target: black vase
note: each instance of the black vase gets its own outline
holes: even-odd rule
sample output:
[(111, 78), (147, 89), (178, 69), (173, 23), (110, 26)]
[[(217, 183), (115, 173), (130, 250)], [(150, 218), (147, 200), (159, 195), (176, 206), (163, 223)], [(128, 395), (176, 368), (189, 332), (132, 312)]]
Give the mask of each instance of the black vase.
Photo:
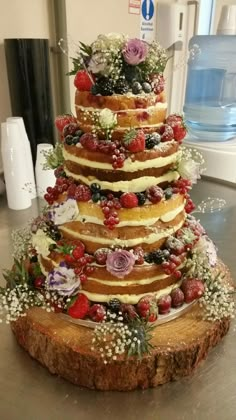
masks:
[(34, 163), (36, 159), (37, 144), (42, 143), (49, 143), (54, 144), (53, 113), (50, 75), (49, 52), (49, 44), (47, 39), (4, 39), (10, 95), (13, 116), (19, 116), (23, 118), (31, 146)]

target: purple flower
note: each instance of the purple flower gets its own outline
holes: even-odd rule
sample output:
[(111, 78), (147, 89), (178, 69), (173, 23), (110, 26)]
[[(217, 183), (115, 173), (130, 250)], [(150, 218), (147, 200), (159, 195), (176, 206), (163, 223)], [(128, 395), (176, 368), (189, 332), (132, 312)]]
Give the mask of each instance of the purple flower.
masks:
[(128, 64), (132, 65), (136, 65), (142, 62), (146, 59), (148, 51), (148, 44), (136, 38), (135, 39), (131, 39), (128, 41), (123, 49), (123, 55), (124, 59)]
[(65, 264), (61, 263), (59, 267), (57, 267), (49, 273), (46, 281), (47, 287), (48, 290), (55, 291), (60, 295), (63, 296), (69, 296), (73, 295), (77, 293), (80, 287), (80, 282), (79, 278), (75, 276), (74, 270), (66, 267)]
[(135, 263), (135, 258), (134, 254), (126, 250), (118, 250), (107, 254), (106, 269), (113, 275), (120, 278), (123, 278), (131, 272)]

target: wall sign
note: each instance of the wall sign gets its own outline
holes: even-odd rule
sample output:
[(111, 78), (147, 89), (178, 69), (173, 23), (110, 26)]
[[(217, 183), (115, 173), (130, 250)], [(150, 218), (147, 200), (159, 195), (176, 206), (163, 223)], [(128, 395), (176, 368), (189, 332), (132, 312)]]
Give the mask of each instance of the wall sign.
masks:
[(155, 39), (156, 25), (156, 5), (157, 1), (153, 0), (141, 0), (141, 4), (140, 9), (141, 12), (140, 17), (140, 38), (147, 41), (151, 41)]
[(130, 14), (134, 14), (139, 15), (140, 13), (141, 0), (129, 0), (129, 12)]

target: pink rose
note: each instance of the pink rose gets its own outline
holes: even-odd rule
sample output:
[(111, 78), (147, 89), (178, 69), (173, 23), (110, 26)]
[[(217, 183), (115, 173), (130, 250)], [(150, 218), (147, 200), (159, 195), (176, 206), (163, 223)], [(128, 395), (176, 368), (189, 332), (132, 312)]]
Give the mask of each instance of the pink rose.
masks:
[(136, 65), (142, 62), (146, 59), (148, 51), (148, 44), (136, 38), (134, 39), (130, 39), (126, 44), (122, 52), (123, 54), (124, 59), (128, 64), (132, 65)]
[(106, 264), (106, 269), (113, 275), (120, 278), (123, 278), (131, 272), (133, 267), (135, 263), (135, 256), (130, 252), (126, 250), (117, 250), (119, 251), (115, 251), (108, 254)]

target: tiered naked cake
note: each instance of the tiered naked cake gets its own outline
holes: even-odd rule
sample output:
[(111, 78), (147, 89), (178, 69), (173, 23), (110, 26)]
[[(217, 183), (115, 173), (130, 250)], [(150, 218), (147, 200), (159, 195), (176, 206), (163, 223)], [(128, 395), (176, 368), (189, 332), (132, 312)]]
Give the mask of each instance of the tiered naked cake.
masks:
[[(74, 59), (76, 93), (75, 97), (76, 117), (65, 115), (55, 119), (61, 138), (54, 155), (48, 157), (48, 162), (54, 162), (57, 178), (55, 187), (48, 187), (45, 198), (49, 205), (42, 216), (34, 221), (32, 227), (33, 236), (27, 251), (32, 256), (27, 263), (29, 278), (28, 283), (36, 296), (41, 295), (43, 305), (60, 313), (46, 313), (36, 307), (27, 312), (27, 317), (14, 321), (13, 328), (20, 343), (36, 358), (48, 367), (50, 371), (60, 374), (75, 383), (93, 388), (122, 390), (153, 386), (189, 373), (227, 331), (233, 306), (232, 301), (221, 311), (210, 304), (213, 284), (222, 297), (229, 296), (229, 288), (224, 285), (217, 264), (215, 248), (198, 221), (190, 213), (195, 208), (189, 196), (189, 190), (200, 174), (200, 160), (180, 147), (186, 132), (182, 116), (167, 114), (163, 74), (167, 58), (161, 47), (156, 42), (150, 43), (114, 34), (100, 35), (90, 46), (82, 44), (78, 58)], [(204, 310), (194, 304), (199, 298), (208, 318), (212, 318), (212, 324), (202, 320)], [(155, 326), (151, 334), (150, 325)], [(165, 323), (174, 318), (170, 324)]]

